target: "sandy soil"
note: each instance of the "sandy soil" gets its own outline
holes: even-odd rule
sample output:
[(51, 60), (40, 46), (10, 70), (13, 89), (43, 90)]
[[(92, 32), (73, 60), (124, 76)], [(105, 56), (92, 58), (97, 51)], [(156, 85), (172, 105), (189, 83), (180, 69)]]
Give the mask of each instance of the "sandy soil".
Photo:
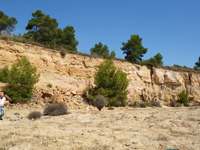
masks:
[(7, 110), (3, 121), (0, 121), (0, 150), (92, 150), (90, 149), (99, 150), (130, 150), (134, 149), (147, 150), (164, 150), (167, 148), (185, 150), (200, 150), (200, 107), (196, 108), (115, 108), (115, 110), (109, 110), (105, 107), (102, 111), (92, 110), (70, 110), (70, 114), (62, 116), (51, 117), (47, 116), (43, 116), (37, 120), (31, 120), (27, 119), (28, 113), (32, 111), (27, 109), (21, 110)]

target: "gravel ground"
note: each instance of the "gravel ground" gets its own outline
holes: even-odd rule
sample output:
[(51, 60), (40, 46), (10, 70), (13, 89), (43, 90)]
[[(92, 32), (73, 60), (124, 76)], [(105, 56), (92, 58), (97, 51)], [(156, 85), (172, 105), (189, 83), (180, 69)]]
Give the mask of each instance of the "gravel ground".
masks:
[[(130, 150), (134, 149), (145, 150), (164, 150), (167, 148), (183, 150), (200, 150), (200, 107), (192, 108), (180, 107), (182, 108), (174, 108), (167, 107), (163, 108), (116, 108), (113, 110), (109, 110), (105, 108), (98, 112), (97, 109), (81, 110), (70, 110), (70, 114), (61, 116), (49, 117), (51, 116), (43, 116), (37, 120), (31, 120), (27, 119), (28, 113), (32, 111), (28, 109), (18, 110), (14, 109), (6, 110), (5, 116), (3, 121), (0, 121), (1, 128), (0, 129), (0, 150), (77, 150)], [(36, 109), (42, 112), (42, 109)]]

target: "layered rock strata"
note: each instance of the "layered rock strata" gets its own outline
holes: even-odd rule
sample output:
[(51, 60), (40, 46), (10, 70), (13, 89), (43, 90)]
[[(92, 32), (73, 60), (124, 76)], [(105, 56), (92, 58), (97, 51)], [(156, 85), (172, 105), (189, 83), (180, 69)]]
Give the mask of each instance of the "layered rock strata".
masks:
[[(48, 49), (47, 48), (9, 41), (0, 40), (0, 69), (6, 66), (10, 66), (18, 59), (23, 56), (25, 56), (30, 60), (31, 64), (35, 66), (41, 74), (39, 82), (35, 86), (41, 88), (46, 88), (48, 84), (52, 84), (55, 87), (65, 88), (69, 88), (73, 91), (82, 92), (88, 86), (94, 85), (94, 76), (97, 68), (104, 59), (72, 54), (66, 54), (64, 58), (60, 55), (59, 51)], [(132, 64), (126, 61), (114, 60), (115, 66), (125, 72), (130, 82), (128, 88), (129, 92), (128, 99), (132, 101), (145, 100), (143, 101), (163, 99), (169, 100), (172, 99), (176, 99), (179, 92), (185, 90), (189, 93), (191, 98), (198, 100), (200, 99), (200, 74), (184, 72), (180, 72), (155, 68), (149, 69), (145, 66), (141, 66), (136, 64)]]

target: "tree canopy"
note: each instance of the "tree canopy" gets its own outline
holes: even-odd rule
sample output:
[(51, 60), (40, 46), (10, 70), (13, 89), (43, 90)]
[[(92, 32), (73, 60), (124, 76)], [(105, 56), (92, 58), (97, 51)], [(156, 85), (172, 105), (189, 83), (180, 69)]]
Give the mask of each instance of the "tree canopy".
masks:
[(162, 62), (163, 56), (159, 53), (158, 52), (155, 56), (150, 58), (151, 59), (145, 60), (140, 62), (139, 64), (143, 65), (152, 66), (150, 67), (155, 66), (159, 66), (163, 65), (163, 60)]
[(32, 13), (32, 17), (34, 17), (30, 20), (29, 20), (28, 24), (25, 29), (29, 31), (23, 35), (25, 38), (35, 40), (33, 41), (41, 43), (48, 47), (52, 48), (59, 47), (67, 48), (69, 50), (73, 51), (77, 51), (77, 49), (78, 41), (76, 41), (75, 36), (75, 31), (73, 27), (74, 26), (66, 26), (63, 30), (59, 28), (58, 29), (58, 24), (56, 19), (54, 18), (50, 18), (50, 16), (49, 15), (45, 15), (41, 10), (38, 10), (34, 13)]
[(15, 29), (15, 25), (19, 22), (15, 19), (17, 18), (11, 17), (9, 18), (8, 16), (3, 13), (5, 12), (0, 11), (0, 35), (2, 31), (5, 30), (9, 32), (11, 32)]
[(57, 45), (60, 45), (68, 49), (68, 50), (77, 51), (77, 48), (76, 48), (79, 43), (75, 38), (75, 31), (73, 27), (74, 26), (67, 26), (63, 29), (62, 33), (60, 29), (57, 36), (59, 36), (57, 37), (61, 36), (61, 39), (58, 38), (58, 42), (59, 44)]
[(90, 49), (90, 53), (91, 52), (90, 54), (94, 54), (101, 56), (103, 56), (105, 58), (114, 58), (115, 57), (115, 53), (116, 52), (112, 51), (109, 56), (109, 52), (108, 47), (106, 44), (104, 46), (100, 41), (97, 45), (96, 43), (95, 46)]
[(126, 43), (122, 42), (123, 47), (120, 49), (125, 52), (122, 53), (125, 54), (126, 54), (125, 59), (129, 61), (134, 63), (138, 63), (138, 62), (142, 61), (142, 58), (147, 51), (147, 48), (144, 48), (142, 45), (142, 38), (139, 37), (139, 35), (131, 35), (130, 41), (129, 39)]
[(95, 46), (90, 49), (91, 54), (95, 54), (105, 57), (109, 56), (109, 52), (108, 47), (107, 45), (103, 45), (100, 41), (97, 45), (96, 43)]
[(199, 57), (197, 62), (195, 64), (199, 69), (200, 67), (200, 57)]
[(34, 17), (30, 20), (29, 21), (28, 25), (26, 26), (26, 30), (28, 30), (28, 32), (24, 34), (24, 38), (25, 37), (29, 39), (33, 39), (35, 41), (47, 45), (45, 44), (49, 44), (54, 38), (56, 29), (58, 25), (57, 20), (53, 18), (49, 18), (51, 17), (48, 15), (43, 14), (41, 10), (38, 10), (34, 13), (32, 13), (32, 17)]

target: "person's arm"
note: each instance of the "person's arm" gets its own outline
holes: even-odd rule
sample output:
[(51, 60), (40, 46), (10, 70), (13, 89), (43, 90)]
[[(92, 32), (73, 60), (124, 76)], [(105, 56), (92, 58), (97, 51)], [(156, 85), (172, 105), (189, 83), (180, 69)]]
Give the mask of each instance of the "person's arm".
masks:
[(5, 98), (4, 105), (6, 105), (10, 103), (9, 100), (11, 99), (7, 98), (9, 96), (5, 95), (4, 98)]

